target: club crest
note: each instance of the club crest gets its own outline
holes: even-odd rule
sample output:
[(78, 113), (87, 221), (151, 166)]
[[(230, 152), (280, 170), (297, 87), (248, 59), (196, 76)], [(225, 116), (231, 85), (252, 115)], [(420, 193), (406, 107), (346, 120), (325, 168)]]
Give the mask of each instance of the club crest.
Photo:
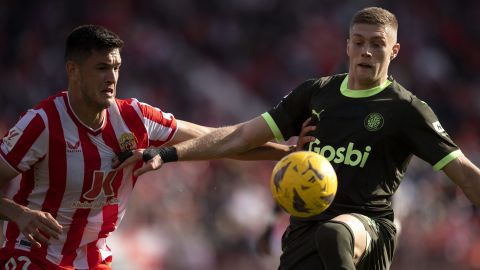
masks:
[(382, 128), (384, 124), (384, 120), (383, 116), (379, 113), (378, 113), (374, 112), (376, 113), (371, 113), (367, 115), (364, 121), (364, 125), (367, 130), (371, 132), (380, 130)]
[(124, 133), (120, 136), (119, 141), (119, 145), (122, 152), (125, 151), (137, 149), (137, 144), (136, 139), (133, 133)]

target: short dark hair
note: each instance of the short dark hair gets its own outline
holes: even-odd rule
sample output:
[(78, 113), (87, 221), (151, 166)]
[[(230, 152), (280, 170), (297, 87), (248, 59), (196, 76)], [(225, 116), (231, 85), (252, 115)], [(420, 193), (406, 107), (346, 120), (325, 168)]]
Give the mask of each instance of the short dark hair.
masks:
[(398, 30), (398, 22), (396, 16), (388, 10), (378, 7), (368, 7), (358, 11), (353, 17), (350, 23), (350, 28), (351, 30), (354, 24), (368, 24), (384, 26), (388, 26), (392, 27), (395, 31)]
[(74, 29), (69, 35), (66, 40), (65, 47), (65, 61), (72, 60), (77, 62), (81, 62), (87, 58), (94, 51), (101, 51), (117, 49), (122, 49), (124, 42), (119, 37), (118, 35), (107, 29), (101, 26), (95, 25), (83, 25)]

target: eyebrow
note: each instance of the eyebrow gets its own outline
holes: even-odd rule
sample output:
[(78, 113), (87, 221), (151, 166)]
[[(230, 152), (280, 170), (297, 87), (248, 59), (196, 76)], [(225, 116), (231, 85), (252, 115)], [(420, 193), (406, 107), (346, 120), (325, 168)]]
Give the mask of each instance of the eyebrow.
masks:
[[(380, 35), (376, 35), (378, 36), (374, 36), (367, 39), (376, 39), (384, 41), (386, 40), (386, 37)], [(352, 34), (352, 37), (355, 37), (366, 38), (366, 37), (360, 34), (354, 34), (356, 33)]]

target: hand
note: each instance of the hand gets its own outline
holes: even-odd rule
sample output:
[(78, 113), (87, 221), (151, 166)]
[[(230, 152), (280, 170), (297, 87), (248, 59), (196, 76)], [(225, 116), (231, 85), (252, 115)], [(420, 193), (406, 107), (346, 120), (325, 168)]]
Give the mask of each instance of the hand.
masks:
[(300, 151), (303, 150), (305, 145), (316, 140), (317, 139), (313, 136), (308, 136), (307, 134), (312, 131), (316, 130), (316, 126), (309, 125), (311, 122), (311, 118), (310, 116), (302, 125), (302, 129), (298, 137), (298, 140), (296, 146), (296, 151)]
[(50, 213), (41, 211), (24, 208), (24, 211), (21, 212), (14, 221), (17, 225), (21, 233), (25, 236), (27, 240), (31, 242), (34, 247), (41, 248), (41, 242), (47, 244), (51, 244), (49, 238), (52, 237), (58, 240), (63, 228), (51, 215)]
[[(146, 149), (136, 149), (131, 151), (131, 154), (122, 154), (112, 160), (112, 167), (116, 169), (120, 170), (132, 164), (136, 164), (138, 162), (143, 160), (143, 153)], [(142, 167), (134, 171), (133, 174), (136, 178), (137, 177), (149, 171), (155, 170), (160, 168), (164, 164), (160, 156), (156, 155), (151, 159), (145, 162)], [(125, 159), (125, 157), (129, 157)], [(123, 161), (122, 163), (122, 159), (124, 159)]]

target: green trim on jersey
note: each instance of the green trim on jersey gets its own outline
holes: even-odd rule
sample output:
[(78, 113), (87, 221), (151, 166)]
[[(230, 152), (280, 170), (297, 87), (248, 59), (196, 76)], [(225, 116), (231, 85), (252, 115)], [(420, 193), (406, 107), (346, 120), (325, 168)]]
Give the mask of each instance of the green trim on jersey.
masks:
[(282, 142), (286, 141), (285, 140), (279, 128), (272, 117), (271, 116), (268, 112), (266, 112), (262, 114), (262, 116), (270, 128), (273, 133), (275, 138), (278, 143)]
[(463, 155), (464, 154), (460, 151), (462, 150), (458, 150), (454, 151), (449, 154), (436, 163), (433, 167), (435, 171), (439, 171), (440, 170), (451, 161), (458, 157)]
[(384, 90), (387, 87), (393, 82), (387, 79), (384, 83), (376, 87), (364, 90), (352, 90), (348, 88), (348, 80), (349, 76), (347, 75), (342, 82), (340, 89), (341, 92), (344, 96), (352, 98), (364, 98), (372, 96), (377, 94)]

